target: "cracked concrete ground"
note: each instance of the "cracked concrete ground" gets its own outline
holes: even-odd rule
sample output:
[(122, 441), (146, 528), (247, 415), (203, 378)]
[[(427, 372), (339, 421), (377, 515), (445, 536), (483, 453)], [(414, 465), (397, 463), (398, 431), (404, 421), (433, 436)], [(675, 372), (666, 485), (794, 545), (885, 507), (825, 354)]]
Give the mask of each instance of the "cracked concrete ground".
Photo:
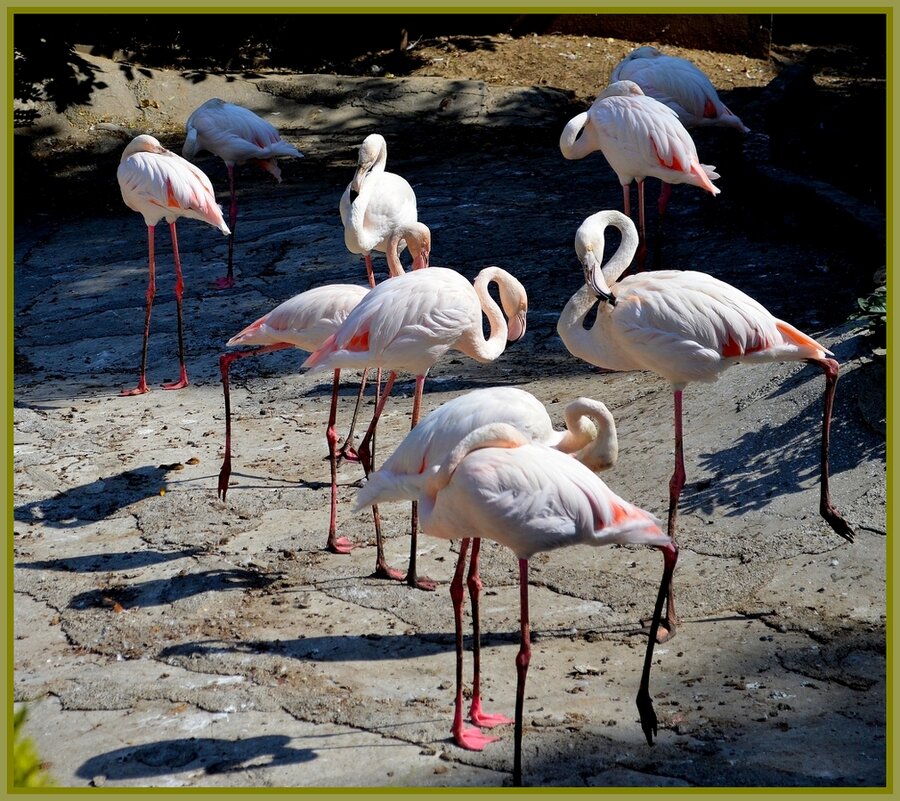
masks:
[[(58, 136), (60, 145), (93, 150), (87, 171), (73, 170), (68, 186), (86, 188), (84, 208), (18, 219), (15, 233), (14, 700), (31, 708), (27, 728), (60, 785), (78, 787), (496, 787), (510, 785), (512, 730), (478, 754), (456, 748), (449, 737), (453, 701), (454, 639), (448, 590), (456, 546), (421, 536), (418, 569), (441, 583), (433, 594), (369, 577), (375, 561), (370, 518), (350, 511), (361, 470), (341, 467), (340, 533), (360, 545), (348, 556), (324, 552), (329, 492), (324, 434), (331, 380), (300, 371), (301, 353), (285, 351), (237, 363), (233, 370), (234, 474), (226, 503), (214, 492), (225, 436), (217, 358), (229, 336), (287, 297), (322, 283), (365, 280), (362, 261), (345, 251), (337, 206), (365, 132), (376, 127), (389, 137), (389, 167), (411, 180), (434, 238), (432, 263), (473, 275), (489, 263), (517, 274), (530, 294), (528, 335), (493, 364), (480, 366), (459, 355), (436, 364), (426, 384), (425, 411), (473, 387), (510, 383), (541, 398), (559, 427), (565, 402), (583, 394), (603, 400), (617, 417), (620, 463), (605, 477), (616, 492), (663, 516), (672, 464), (671, 392), (651, 374), (601, 374), (570, 356), (555, 333), (556, 318), (582, 278), (571, 244), (579, 222), (598, 208), (619, 208), (622, 193), (600, 156), (568, 164), (559, 156), (557, 97), (536, 108), (512, 90), (498, 101), (515, 110), (503, 125), (413, 124), (400, 92), (386, 106), (332, 119), (304, 84), (270, 94), (240, 80), (219, 93), (273, 113), (306, 158), (283, 164), (284, 183), (241, 169), (236, 288), (217, 293), (210, 282), (224, 271), (225, 238), (201, 223), (180, 223), (190, 387), (176, 393), (156, 388), (178, 371), (168, 242), (160, 229), (158, 293), (150, 342), (150, 395), (119, 397), (136, 380), (146, 275), (146, 238), (142, 221), (121, 204), (113, 175), (122, 143), (109, 130), (135, 127), (135, 119), (106, 117), (104, 128)], [(715, 152), (723, 193), (716, 199), (676, 186), (660, 255), (664, 267), (698, 267), (740, 286), (830, 347), (842, 366), (832, 436), (833, 497), (858, 532), (853, 545), (838, 538), (818, 516), (818, 456), (823, 380), (817, 369), (793, 364), (733, 368), (714, 386), (692, 386), (685, 392), (687, 484), (681, 504), (677, 582), (683, 624), (673, 641), (657, 648), (651, 683), (661, 729), (652, 749), (643, 740), (634, 703), (645, 643), (634, 629), (652, 604), (662, 562), (657, 552), (636, 548), (575, 549), (537, 556), (532, 563), (533, 654), (525, 704), (524, 771), (526, 785), (566, 787), (881, 787), (886, 781), (885, 592), (886, 580), (885, 374), (859, 321), (849, 320), (858, 288), (851, 274), (877, 270), (847, 240), (822, 241), (773, 202), (757, 204), (750, 173), (738, 164), (751, 143), (705, 131), (697, 144)], [(488, 709), (513, 714), (518, 625), (516, 559), (497, 545), (484, 547), (484, 676)], [(406, 377), (379, 430), (379, 451), (385, 456), (406, 432), (413, 384)], [(390, 562), (401, 567), (408, 551), (408, 506), (383, 506)], [(143, 122), (177, 150), (179, 104), (162, 119)], [(352, 374), (342, 387), (340, 418), (345, 427), (357, 392)], [(226, 201), (223, 164), (210, 157), (201, 163)], [(286, 110), (295, 104), (298, 117), (319, 122), (294, 126)], [(435, 80), (428, 91), (436, 103), (448, 84)]]

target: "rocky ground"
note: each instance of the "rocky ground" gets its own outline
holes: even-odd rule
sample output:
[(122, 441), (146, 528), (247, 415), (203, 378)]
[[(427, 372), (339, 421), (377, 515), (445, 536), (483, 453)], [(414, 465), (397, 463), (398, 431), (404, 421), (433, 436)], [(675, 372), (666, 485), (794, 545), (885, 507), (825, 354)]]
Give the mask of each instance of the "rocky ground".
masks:
[[(622, 455), (607, 482), (624, 496), (663, 516), (672, 464), (671, 392), (650, 374), (603, 374), (569, 356), (554, 330), (559, 313), (582, 279), (571, 245), (576, 227), (590, 212), (621, 206), (621, 191), (601, 156), (565, 163), (556, 147), (562, 123), (586, 104), (631, 42), (565, 37), (494, 37), (478, 44), (448, 38), (415, 44), (416, 67), (402, 74), (385, 54), (372, 53), (337, 74), (192, 77), (156, 68), (137, 71), (85, 53), (107, 85), (66, 115), (41, 106), (38, 126), (17, 138), (15, 259), (15, 700), (30, 706), (28, 729), (60, 784), (79, 787), (496, 787), (510, 784), (512, 730), (479, 753), (460, 750), (448, 737), (453, 698), (453, 625), (447, 589), (456, 546), (421, 537), (419, 569), (442, 583), (434, 594), (375, 579), (370, 518), (350, 511), (361, 471), (351, 464), (341, 468), (340, 532), (360, 545), (347, 557), (324, 552), (329, 492), (324, 433), (331, 382), (298, 369), (304, 355), (290, 351), (242, 361), (232, 371), (236, 470), (225, 503), (214, 492), (225, 438), (217, 358), (229, 336), (285, 298), (321, 283), (364, 280), (361, 260), (345, 251), (337, 206), (365, 132), (381, 130), (389, 139), (389, 167), (411, 180), (434, 238), (432, 262), (472, 276), (489, 263), (517, 274), (530, 296), (528, 335), (490, 366), (449, 357), (429, 373), (425, 410), (473, 387), (510, 383), (542, 399), (560, 427), (565, 402), (582, 394), (604, 400), (617, 418)], [(834, 52), (797, 45), (770, 62), (691, 50), (754, 133), (702, 131), (696, 137), (701, 156), (723, 174), (717, 199), (676, 186), (666, 227), (652, 239), (660, 266), (700, 268), (736, 284), (831, 348), (842, 365), (832, 439), (833, 496), (858, 531), (852, 546), (835, 536), (818, 516), (818, 451), (823, 381), (816, 369), (789, 364), (734, 368), (715, 385), (686, 390), (687, 487), (682, 497), (678, 583), (684, 625), (656, 654), (651, 689), (662, 725), (652, 749), (643, 741), (634, 704), (644, 645), (636, 624), (651, 606), (662, 560), (653, 551), (624, 547), (556, 552), (533, 559), (532, 618), (535, 644), (526, 698), (525, 783), (532, 786), (880, 787), (886, 782), (886, 452), (885, 367), (856, 305), (885, 263), (878, 141), (855, 155), (869, 164), (867, 175), (813, 158), (839, 131), (840, 111), (884, 94), (877, 69), (837, 67)], [(145, 226), (121, 204), (113, 174), (125, 137), (147, 129), (178, 150), (184, 113), (215, 93), (269, 115), (306, 156), (283, 165), (284, 182), (241, 169), (236, 288), (217, 293), (210, 282), (224, 270), (225, 238), (199, 223), (181, 225), (190, 388), (171, 394), (155, 386), (176, 376), (175, 327), (167, 237), (159, 230), (160, 279), (150, 346), (150, 395), (120, 398), (136, 377), (146, 273)], [(515, 559), (500, 547), (485, 548), (484, 669), (489, 707), (512, 714), (519, 605)], [(412, 382), (404, 379), (379, 431), (383, 455), (407, 429)], [(390, 562), (402, 566), (408, 547), (407, 506), (384, 506)], [(227, 201), (223, 165), (207, 157), (200, 162)], [(351, 375), (341, 391), (344, 426), (357, 391)], [(799, 98), (822, 124), (797, 129)]]

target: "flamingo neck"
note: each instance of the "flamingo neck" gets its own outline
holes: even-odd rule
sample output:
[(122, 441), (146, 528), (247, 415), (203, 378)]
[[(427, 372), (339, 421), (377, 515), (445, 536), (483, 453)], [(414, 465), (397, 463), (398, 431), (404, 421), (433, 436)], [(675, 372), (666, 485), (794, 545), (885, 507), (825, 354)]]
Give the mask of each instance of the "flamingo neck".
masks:
[[(567, 405), (565, 412), (567, 427), (574, 438), (579, 435), (583, 443), (572, 449), (575, 457), (594, 472), (599, 472), (610, 468), (615, 465), (618, 455), (618, 441), (614, 418), (604, 403), (587, 398), (580, 398)], [(584, 440), (590, 433), (594, 435)]]
[(560, 137), (559, 146), (562, 154), (566, 159), (574, 160), (583, 158), (598, 149), (591, 137), (587, 135), (586, 126), (588, 119), (588, 112), (582, 112), (567, 123)]

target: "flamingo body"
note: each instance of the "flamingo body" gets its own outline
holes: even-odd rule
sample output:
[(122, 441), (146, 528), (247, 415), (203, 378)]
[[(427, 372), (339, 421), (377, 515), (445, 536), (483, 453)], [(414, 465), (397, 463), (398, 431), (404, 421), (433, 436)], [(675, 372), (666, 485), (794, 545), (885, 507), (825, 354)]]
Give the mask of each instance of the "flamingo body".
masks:
[(656, 47), (642, 46), (634, 50), (615, 67), (610, 77), (610, 83), (622, 80), (630, 80), (639, 85), (645, 94), (663, 103), (674, 111), (686, 128), (706, 126), (719, 126), (732, 127), (746, 134), (750, 131), (734, 113), (722, 102), (708, 77), (693, 63), (685, 59), (662, 54)]
[(600, 150), (624, 187), (634, 180), (641, 182), (648, 176), (657, 178), (668, 184), (687, 183), (701, 188), (716, 196), (720, 191), (711, 181), (719, 177), (711, 166), (701, 164), (692, 138), (674, 111), (654, 98), (645, 95), (637, 84), (631, 81), (617, 81), (600, 93), (588, 111), (578, 115), (566, 125), (560, 139), (561, 153), (568, 159), (579, 159)]
[[(359, 147), (357, 169), (339, 201), (339, 210), (344, 230), (345, 244), (349, 251), (365, 257), (371, 284), (374, 284), (370, 255), (372, 251), (384, 252), (388, 258), (390, 275), (396, 275), (403, 269), (391, 259), (399, 260), (399, 254), (408, 243), (405, 235), (411, 229), (421, 231), (424, 226), (418, 222), (417, 201), (413, 188), (401, 175), (386, 171), (387, 145), (383, 135), (370, 133)], [(413, 269), (427, 266), (427, 248), (423, 256), (414, 253)]]
[(176, 277), (175, 288), (177, 315), (180, 374), (179, 380), (162, 385), (165, 389), (174, 390), (187, 386), (188, 382), (185, 360), (183, 321), (183, 279), (175, 224), (180, 217), (204, 221), (227, 235), (231, 232), (224, 220), (209, 179), (202, 171), (181, 157), (165, 148), (154, 137), (144, 134), (136, 137), (124, 148), (117, 171), (117, 178), (123, 200), (128, 207), (142, 215), (147, 226), (149, 279), (146, 295), (142, 350), (138, 387), (123, 391), (122, 395), (137, 395), (149, 391), (146, 379), (146, 367), (152, 306), (155, 295), (156, 268), (155, 257), (155, 225), (164, 218), (169, 223)]
[(249, 162), (256, 162), (280, 183), (281, 172), (277, 162), (278, 157), (303, 157), (297, 148), (282, 139), (276, 128), (247, 108), (212, 97), (191, 113), (186, 123), (186, 139), (181, 154), (186, 158), (193, 158), (201, 151), (206, 150), (221, 158), (229, 168)]

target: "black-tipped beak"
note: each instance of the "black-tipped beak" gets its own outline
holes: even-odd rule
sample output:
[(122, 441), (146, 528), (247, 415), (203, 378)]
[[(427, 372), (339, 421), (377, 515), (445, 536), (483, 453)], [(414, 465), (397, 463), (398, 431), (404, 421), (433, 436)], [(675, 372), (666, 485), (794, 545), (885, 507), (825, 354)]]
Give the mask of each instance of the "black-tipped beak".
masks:
[(358, 196), (359, 194), (356, 190), (352, 189), (350, 189), (349, 195), (350, 199), (350, 203), (352, 204)]

